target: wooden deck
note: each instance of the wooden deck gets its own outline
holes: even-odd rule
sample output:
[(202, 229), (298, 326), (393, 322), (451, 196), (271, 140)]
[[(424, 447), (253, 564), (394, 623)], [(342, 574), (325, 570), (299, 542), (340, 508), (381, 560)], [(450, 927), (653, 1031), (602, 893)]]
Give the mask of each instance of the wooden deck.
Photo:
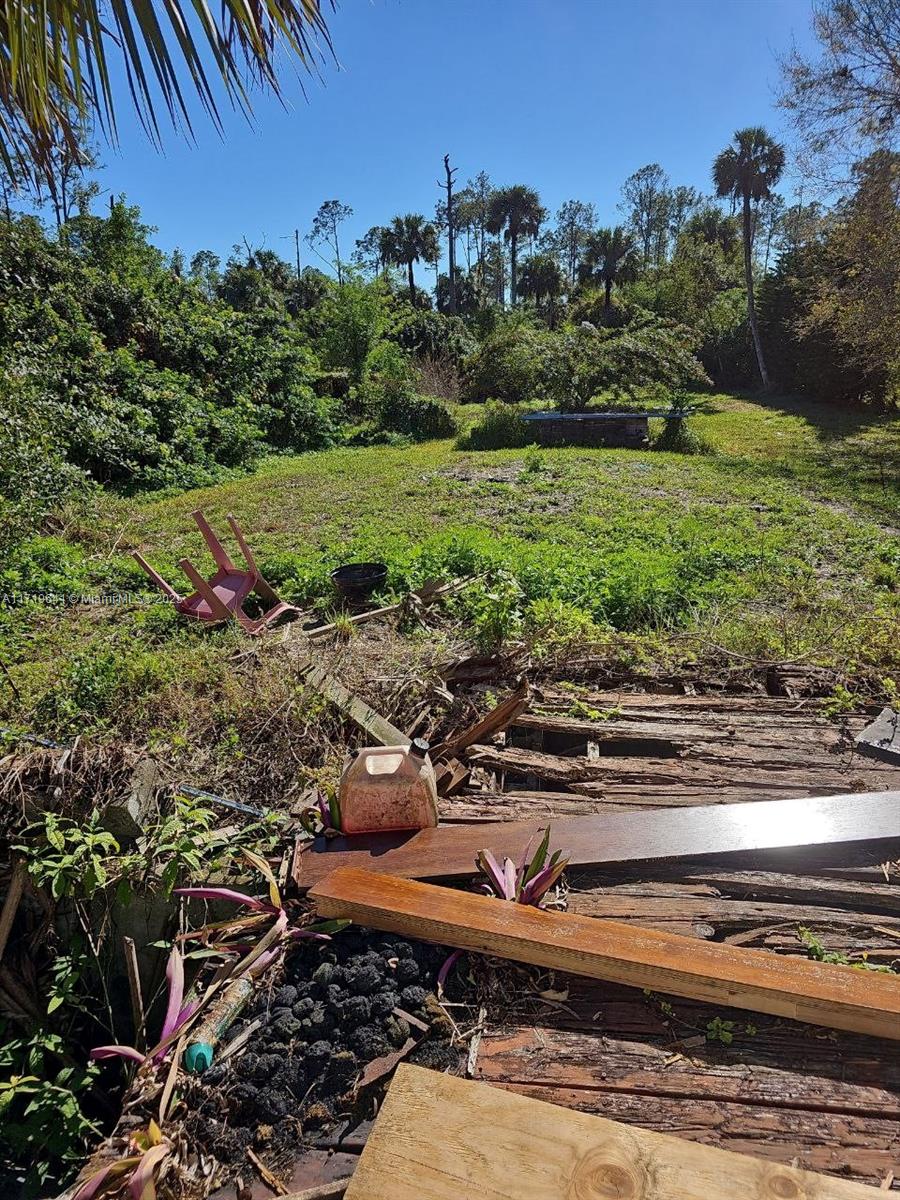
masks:
[[(877, 1185), (900, 1173), (900, 1055), (890, 1042), (819, 1030), (764, 1016), (663, 997), (574, 977), (557, 977), (544, 1014), (510, 1020), (493, 1011), (477, 1057), (476, 1077), (538, 1098), (721, 1147)], [(680, 806), (900, 787), (900, 768), (859, 757), (851, 738), (866, 725), (864, 715), (829, 721), (814, 700), (603, 693), (579, 698), (578, 711), (603, 712), (603, 720), (572, 716), (571, 692), (546, 692), (542, 706), (551, 716), (523, 715), (507, 739), (510, 745), (477, 753), (490, 793), (443, 800), (443, 819), (523, 818), (638, 808), (653, 803)], [(808, 956), (798, 930), (806, 928), (825, 950), (881, 966), (900, 961), (900, 864), (875, 862), (871, 851), (798, 857), (788, 852), (720, 864), (711, 859), (645, 868), (571, 872), (569, 910), (696, 937)], [(732, 1043), (708, 1039), (717, 1030)]]

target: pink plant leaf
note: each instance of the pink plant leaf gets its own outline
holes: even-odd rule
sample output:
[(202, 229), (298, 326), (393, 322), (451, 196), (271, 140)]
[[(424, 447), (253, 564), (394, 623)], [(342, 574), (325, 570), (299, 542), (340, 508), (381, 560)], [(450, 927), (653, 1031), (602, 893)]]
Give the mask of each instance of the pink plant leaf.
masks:
[(129, 1184), (129, 1197), (133, 1200), (156, 1200), (157, 1195), (154, 1179), (155, 1168), (171, 1153), (171, 1146), (165, 1142), (152, 1147), (144, 1153), (135, 1169)]
[(437, 975), (436, 982), (438, 997), (440, 997), (449, 974), (455, 964), (462, 956), (464, 952), (461, 950), (454, 950), (447, 958), (442, 965)]
[(215, 887), (189, 887), (175, 889), (173, 893), (190, 898), (229, 901), (242, 904), (255, 910), (273, 912), (277, 910), (270, 904), (249, 895), (232, 889)]
[(137, 1156), (117, 1161), (103, 1168), (90, 1177), (75, 1193), (71, 1200), (91, 1200), (100, 1195), (105, 1188), (120, 1176), (130, 1170), (138, 1164), (140, 1160)]
[(282, 956), (284, 947), (276, 946), (262, 953), (255, 962), (253, 968), (255, 974), (260, 973), (264, 971)]
[(504, 859), (503, 867), (504, 875), (504, 898), (508, 900), (516, 900), (518, 889), (515, 864), (508, 857)]
[(529, 839), (520, 858), (518, 865), (518, 873), (523, 877), (531, 860), (531, 849), (534, 843), (535, 838), (538, 834), (534, 834)]
[(550, 827), (548, 824), (537, 850), (526, 867), (522, 881), (523, 886), (529, 883), (543, 868), (545, 864), (549, 846), (550, 834)]
[(166, 977), (168, 984), (168, 995), (167, 1008), (161, 1032), (161, 1040), (165, 1041), (174, 1030), (177, 1023), (179, 1014), (183, 1006), (184, 990), (184, 965), (182, 956), (177, 946), (173, 946), (169, 958), (166, 971)]
[(541, 870), (524, 888), (522, 894), (522, 902), (528, 904), (539, 904), (548, 891), (556, 884), (568, 865), (568, 859), (562, 859), (553, 862)]
[(89, 1055), (90, 1059), (97, 1061), (118, 1057), (126, 1058), (142, 1064), (146, 1061), (146, 1056), (133, 1047), (118, 1045), (106, 1045), (93, 1048)]
[(490, 850), (484, 849), (476, 855), (476, 865), (488, 878), (495, 893), (501, 897), (505, 895), (505, 881), (504, 870)]

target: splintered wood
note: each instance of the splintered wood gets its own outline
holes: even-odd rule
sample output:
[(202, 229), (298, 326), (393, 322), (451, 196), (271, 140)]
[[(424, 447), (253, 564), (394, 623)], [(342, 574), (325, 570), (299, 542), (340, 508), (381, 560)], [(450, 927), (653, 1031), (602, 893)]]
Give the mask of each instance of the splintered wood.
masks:
[(347, 1200), (449, 1200), (479, 1197), (501, 1200), (815, 1200), (873, 1200), (880, 1192), (861, 1184), (830, 1178), (629, 1126), (405, 1064), (399, 1068), (346, 1192)]
[[(900, 848), (900, 791), (828, 797), (564, 818), (552, 821), (553, 845), (568, 855), (571, 867), (647, 861), (793, 847), (893, 841), (892, 858)], [(446, 826), (420, 831), (412, 836), (375, 834), (322, 841), (299, 855), (295, 882), (306, 889), (338, 866), (357, 866), (381, 873), (417, 879), (465, 877), (475, 874), (475, 855), (484, 847), (517, 860), (530, 842), (547, 827), (547, 820)]]
[(599, 919), (549, 911), (351, 868), (340, 868), (309, 893), (322, 917), (350, 919), (359, 925), (607, 981), (783, 1017), (825, 1027), (900, 1040), (900, 977), (865, 973), (845, 967), (697, 940)]

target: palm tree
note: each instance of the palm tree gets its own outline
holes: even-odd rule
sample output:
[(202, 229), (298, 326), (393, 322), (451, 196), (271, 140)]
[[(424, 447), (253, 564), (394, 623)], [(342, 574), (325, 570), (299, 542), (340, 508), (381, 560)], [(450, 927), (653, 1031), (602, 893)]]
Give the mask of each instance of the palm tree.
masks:
[(155, 89), (174, 124), (192, 131), (186, 95), (192, 89), (216, 125), (221, 127), (214, 90), (207, 75), (207, 62), (215, 62), (228, 101), (248, 113), (248, 79), (280, 93), (276, 67), (284, 50), (309, 70), (330, 40), (318, 0), (253, 0), (247, 4), (224, 3), (217, 9), (202, 0), (173, 0), (157, 5), (140, 0), (58, 0), (50, 5), (14, 0), (0, 7), (0, 158), (9, 170), (14, 160), (29, 170), (43, 167), (52, 147), (63, 141), (76, 150), (80, 131), (94, 119), (113, 141), (116, 134), (115, 89), (110, 79), (124, 74), (143, 126), (158, 145), (160, 130), (152, 96)]
[(510, 285), (511, 303), (515, 305), (517, 292), (517, 245), (520, 237), (535, 237), (547, 213), (541, 204), (537, 191), (524, 185), (519, 184), (495, 190), (490, 199), (487, 228), (489, 232), (497, 234), (503, 232), (505, 240), (510, 244)]
[(518, 293), (524, 297), (532, 297), (538, 307), (546, 296), (548, 302), (550, 325), (554, 326), (555, 302), (563, 290), (564, 282), (562, 271), (557, 260), (551, 253), (537, 253), (524, 261), (518, 282)]
[(604, 285), (604, 308), (610, 309), (612, 289), (615, 284), (625, 282), (635, 277), (637, 267), (637, 248), (632, 238), (622, 225), (611, 228), (607, 227), (598, 229), (589, 236), (584, 258), (578, 274), (581, 282), (598, 282)]
[(758, 327), (755, 307), (752, 262), (753, 219), (754, 209), (763, 200), (769, 198), (783, 171), (785, 164), (785, 151), (782, 145), (774, 141), (762, 127), (752, 127), (735, 132), (732, 144), (720, 153), (715, 160), (712, 173), (717, 195), (721, 198), (731, 197), (734, 204), (741, 202), (742, 209), (744, 263), (748, 316), (763, 388), (768, 391), (771, 385), (765, 363)]
[(406, 265), (408, 272), (408, 279), (411, 304), (416, 305), (416, 292), (413, 268), (416, 261), (422, 260), (433, 263), (439, 255), (438, 235), (436, 227), (420, 214), (409, 213), (403, 216), (395, 216), (389, 228), (389, 249), (391, 260), (399, 265)]

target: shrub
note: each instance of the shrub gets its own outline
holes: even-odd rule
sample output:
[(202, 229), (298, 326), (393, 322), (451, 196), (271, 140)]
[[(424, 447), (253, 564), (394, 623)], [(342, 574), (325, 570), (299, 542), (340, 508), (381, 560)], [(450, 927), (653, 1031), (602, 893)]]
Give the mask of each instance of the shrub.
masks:
[(491, 400), (486, 403), (477, 423), (458, 438), (457, 445), (459, 449), (486, 450), (504, 448), (518, 448), (526, 445), (535, 438), (528, 424), (522, 420), (523, 407), (496, 400)]
[(415, 441), (454, 436), (456, 432), (456, 423), (446, 405), (436, 398), (417, 394), (411, 385), (387, 381), (378, 385), (373, 409), (376, 423), (381, 429), (406, 435)]
[(467, 400), (482, 401), (493, 398), (510, 403), (522, 402), (541, 395), (542, 361), (553, 336), (544, 330), (537, 330), (520, 321), (507, 321), (485, 340), (482, 345), (465, 363), (464, 394)]
[(397, 304), (393, 318), (387, 331), (387, 337), (396, 342), (403, 350), (417, 358), (447, 360), (457, 368), (461, 367), (465, 358), (476, 350), (477, 344), (460, 318), (425, 309), (414, 308), (405, 302)]
[(344, 368), (348, 370), (353, 381), (360, 382), (365, 372), (370, 354), (379, 341), (387, 326), (389, 317), (386, 285), (381, 278), (368, 283), (351, 277), (347, 282), (331, 291), (315, 311), (317, 318), (321, 323), (321, 352), (326, 366), (330, 368)]
[(693, 428), (689, 420), (685, 417), (674, 414), (666, 417), (662, 429), (654, 440), (652, 449), (690, 455), (711, 453), (708, 445)]

